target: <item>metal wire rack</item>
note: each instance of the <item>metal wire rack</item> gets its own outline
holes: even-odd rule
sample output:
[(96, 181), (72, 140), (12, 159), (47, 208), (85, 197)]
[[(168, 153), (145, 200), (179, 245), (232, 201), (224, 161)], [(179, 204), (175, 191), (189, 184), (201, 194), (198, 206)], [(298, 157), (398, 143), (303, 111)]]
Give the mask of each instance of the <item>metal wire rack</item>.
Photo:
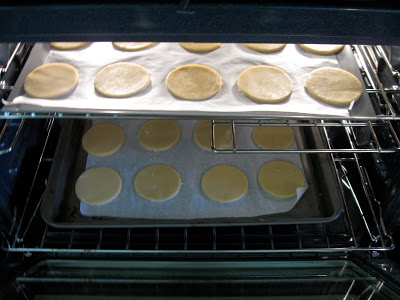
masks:
[[(98, 253), (102, 254), (113, 253), (125, 254), (132, 253), (196, 253), (213, 254), (290, 253), (360, 251), (386, 251), (394, 248), (394, 243), (390, 235), (386, 232), (382, 219), (380, 203), (374, 196), (368, 175), (357, 154), (352, 152), (351, 156), (341, 157), (331, 152), (330, 157), (337, 170), (338, 177), (343, 184), (342, 192), (345, 200), (343, 213), (335, 220), (329, 223), (219, 227), (147, 228), (113, 228), (69, 229), (55, 228), (46, 224), (42, 219), (39, 213), (46, 177), (37, 176), (50, 168), (54, 153), (47, 148), (53, 146), (47, 142), (51, 135), (54, 119), (49, 119), (46, 137), (31, 186), (29, 194), (20, 213), (16, 212), (13, 225), (8, 233), (3, 236), (4, 240), (2, 246), (5, 251), (29, 253)], [(355, 169), (356, 176), (350, 176), (346, 169)], [(35, 186), (44, 186), (39, 191)]]

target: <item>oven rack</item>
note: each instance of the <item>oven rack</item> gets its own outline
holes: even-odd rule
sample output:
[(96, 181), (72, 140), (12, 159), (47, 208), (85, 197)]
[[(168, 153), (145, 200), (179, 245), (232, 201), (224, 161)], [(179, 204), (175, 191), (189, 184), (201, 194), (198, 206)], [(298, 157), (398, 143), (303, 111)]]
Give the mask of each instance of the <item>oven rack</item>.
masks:
[[(338, 121), (312, 120), (295, 121), (291, 120), (279, 120), (281, 123), (272, 123), (262, 120), (225, 120), (221, 121), (211, 120), (212, 124), (211, 143), (211, 148), (215, 154), (228, 154), (232, 153), (241, 154), (274, 153), (391, 153), (400, 152), (400, 140), (396, 131), (393, 126), (392, 121), (386, 120), (382, 120), (375, 122), (370, 121), (364, 122), (353, 122), (342, 120)], [(345, 134), (346, 142), (342, 148), (314, 147), (291, 149), (282, 149), (268, 150), (260, 149), (255, 146), (252, 148), (241, 148), (237, 141), (237, 132), (242, 127), (258, 127), (256, 126), (274, 127), (307, 128), (318, 128), (326, 132), (333, 128), (341, 130)], [(24, 125), (25, 119), (18, 120), (6, 119), (0, 129), (0, 155), (6, 154), (12, 151), (15, 146)], [(215, 126), (230, 126), (232, 133), (232, 147), (227, 149), (222, 150), (215, 147)], [(355, 130), (364, 130), (364, 135), (370, 136), (372, 141), (367, 144), (360, 144), (357, 140)], [(385, 136), (382, 136), (381, 132), (385, 132)]]
[(342, 182), (341, 191), (345, 200), (342, 214), (335, 220), (325, 223), (220, 227), (216, 226), (171, 228), (167, 227), (149, 228), (106, 228), (72, 229), (55, 228), (45, 223), (40, 215), (40, 206), (54, 153), (50, 148), (55, 146), (48, 142), (53, 134), (54, 119), (49, 119), (46, 128), (46, 137), (30, 187), (29, 193), (19, 210), (15, 210), (13, 223), (8, 231), (3, 233), (2, 249), (9, 253), (23, 253), (30, 256), (34, 253), (61, 254), (83, 254), (87, 253), (108, 254), (149, 254), (153, 253), (190, 254), (239, 254), (296, 253), (324, 253), (358, 251), (371, 251), (377, 254), (394, 248), (393, 238), (386, 232), (381, 212), (381, 205), (374, 195), (368, 175), (358, 154), (353, 152), (350, 156), (342, 157), (335, 153), (330, 153), (330, 158), (336, 169), (338, 179)]

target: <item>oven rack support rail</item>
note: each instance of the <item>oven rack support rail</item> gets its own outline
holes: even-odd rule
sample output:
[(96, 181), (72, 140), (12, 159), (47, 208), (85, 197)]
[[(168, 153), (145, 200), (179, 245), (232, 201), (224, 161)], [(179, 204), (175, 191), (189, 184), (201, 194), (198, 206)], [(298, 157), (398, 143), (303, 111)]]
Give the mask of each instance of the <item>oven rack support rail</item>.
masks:
[[(368, 45), (353, 45), (353, 53), (357, 62), (367, 88), (367, 91), (370, 95), (371, 101), (376, 102), (379, 111), (381, 112), (377, 114), (377, 119), (391, 119), (400, 120), (400, 106), (398, 97), (400, 93), (399, 85), (400, 73), (391, 65), (390, 60), (383, 47), (379, 45), (374, 46)], [(383, 68), (386, 68), (390, 71), (395, 83), (390, 86), (386, 86), (382, 83), (380, 72)]]
[[(36, 189), (39, 184), (45, 186), (46, 178), (37, 175), (52, 164), (52, 156), (48, 154), (49, 140), (55, 120), (50, 118), (46, 127), (45, 140), (31, 184), (29, 193), (23, 204), (23, 210), (14, 212), (14, 220), (8, 231), (2, 233), (2, 250), (11, 253), (23, 253), (30, 256), (34, 253), (75, 254), (95, 253), (100, 254), (155, 254), (160, 253), (183, 254), (236, 254), (301, 253), (324, 253), (362, 251), (369, 251), (377, 256), (381, 252), (394, 249), (394, 241), (386, 231), (382, 215), (381, 204), (375, 197), (368, 174), (356, 152), (350, 157), (342, 157), (330, 152), (330, 158), (336, 170), (338, 180), (342, 183), (341, 188), (344, 200), (344, 208), (342, 214), (335, 220), (325, 223), (221, 227), (211, 226), (206, 227), (152, 228), (111, 228), (71, 229), (54, 228), (45, 223), (40, 215), (40, 207), (44, 188)], [(350, 180), (347, 171), (348, 167), (356, 168), (356, 183), (354, 177)], [(362, 186), (361, 192), (357, 194), (352, 186), (358, 183)]]

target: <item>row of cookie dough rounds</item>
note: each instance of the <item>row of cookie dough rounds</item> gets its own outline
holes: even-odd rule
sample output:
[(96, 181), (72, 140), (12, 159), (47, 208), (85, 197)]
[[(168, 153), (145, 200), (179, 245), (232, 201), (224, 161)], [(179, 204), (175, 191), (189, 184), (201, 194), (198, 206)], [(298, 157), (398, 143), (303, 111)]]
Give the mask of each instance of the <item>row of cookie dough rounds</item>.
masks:
[[(293, 87), (292, 79), (283, 70), (272, 66), (261, 65), (248, 68), (241, 73), (237, 81), (238, 90), (250, 99), (262, 103), (278, 103), (283, 101), (291, 95)], [(362, 87), (360, 82), (353, 74), (338, 68), (325, 67), (313, 71), (308, 75), (305, 85), (306, 90), (315, 98), (332, 105), (346, 105), (358, 100), (362, 93)], [(222, 87), (223, 81), (218, 72), (208, 66), (191, 64), (179, 67), (170, 72), (166, 79), (166, 87), (173, 96), (185, 100), (206, 100), (218, 94)], [(115, 98), (122, 98), (134, 95), (146, 89), (151, 82), (150, 75), (145, 68), (135, 63), (122, 62), (106, 66), (96, 76), (94, 82), (95, 91), (104, 96)], [(50, 63), (39, 67), (32, 71), (26, 78), (24, 84), (25, 91), (30, 97), (49, 99), (60, 97), (72, 92), (78, 86), (79, 76), (78, 72), (73, 66), (63, 63)]]
[[(330, 55), (341, 51), (344, 47), (344, 45), (323, 44), (299, 44), (300, 47), (312, 53), (323, 55)], [(177, 43), (183, 48), (189, 52), (202, 53), (210, 52), (220, 48), (224, 43), (205, 43), (183, 42)], [(260, 43), (244, 43), (242, 45), (252, 50), (263, 53), (270, 53), (277, 52), (285, 48), (286, 44)], [(137, 51), (149, 48), (157, 44), (154, 42), (112, 42), (113, 46), (124, 51)], [(50, 45), (54, 48), (60, 50), (74, 50), (88, 46), (89, 42), (51, 42)]]
[[(152, 164), (142, 169), (137, 173), (132, 181), (133, 188), (138, 195), (146, 200), (157, 202), (169, 200), (179, 193), (182, 183), (179, 173), (173, 167), (163, 164)], [(206, 171), (201, 180), (201, 185), (202, 191), (208, 199), (220, 203), (229, 203), (242, 199), (248, 191), (248, 180), (245, 174), (239, 169), (230, 165), (218, 165)], [(111, 168), (107, 167), (95, 167), (87, 170), (78, 177), (75, 186), (75, 191), (79, 200), (89, 205), (102, 205), (110, 202), (116, 198), (122, 189), (122, 180), (119, 174)], [(284, 161), (272, 161), (262, 166), (258, 174), (258, 182), (263, 191), (273, 197), (285, 199), (297, 196), (297, 188), (305, 187), (305, 179), (303, 174), (294, 164)]]
[[(125, 139), (125, 135), (121, 128), (115, 125), (109, 124), (98, 124), (86, 131), (82, 138), (82, 147), (88, 153), (94, 156), (104, 157), (115, 153), (124, 145)], [(143, 124), (140, 128), (137, 135), (139, 143), (147, 150), (158, 152), (167, 150), (176, 145), (180, 138), (180, 128), (174, 121), (168, 120), (150, 120)], [(294, 134), (291, 128), (283, 125), (281, 127), (276, 121), (270, 121), (278, 124), (275, 126), (258, 126), (253, 129), (252, 134), (252, 139), (258, 148), (267, 150), (286, 149), (290, 148), (294, 143)], [(196, 125), (193, 132), (193, 138), (197, 145), (204, 150), (211, 151), (211, 121), (207, 120), (203, 120)], [(219, 124), (214, 127), (214, 142), (216, 150), (224, 150), (232, 147), (233, 138), (230, 125)]]

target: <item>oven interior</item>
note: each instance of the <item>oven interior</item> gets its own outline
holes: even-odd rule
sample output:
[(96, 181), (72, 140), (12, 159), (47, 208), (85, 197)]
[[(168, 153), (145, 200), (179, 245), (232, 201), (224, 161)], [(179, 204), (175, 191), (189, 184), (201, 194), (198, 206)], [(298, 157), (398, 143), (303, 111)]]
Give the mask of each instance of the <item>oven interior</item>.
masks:
[[(101, 118), (111, 119), (120, 117), (135, 119), (135, 114), (96, 113), (28, 112), (10, 112), (3, 109), (1, 116), (0, 150), (1, 214), (0, 218), (3, 274), (1, 296), (5, 299), (99, 299), (108, 296), (114, 299), (141, 298), (208, 298), (212, 297), (288, 299), (395, 299), (399, 297), (399, 282), (400, 278), (398, 254), (395, 243), (399, 241), (400, 213), (399, 186), (400, 174), (398, 167), (400, 143), (399, 112), (399, 85), (400, 48), (396, 45), (396, 36), (382, 36), (380, 24), (363, 36), (363, 28), (357, 27), (357, 44), (349, 44), (376, 115), (374, 119), (348, 120), (329, 118), (280, 118), (286, 125), (301, 132), (303, 137), (302, 154), (316, 170), (323, 162), (331, 169), (336, 183), (335, 192), (342, 198), (340, 214), (334, 214), (335, 209), (327, 207), (323, 210), (328, 222), (294, 222), (261, 224), (214, 224), (170, 226), (163, 224), (159, 226), (91, 226), (86, 228), (53, 226), (42, 218), (42, 205), (46, 198), (46, 187), (51, 184), (56, 156), (65, 145), (62, 136), (68, 135), (68, 131)], [(39, 23), (37, 28), (17, 28), (3, 39), (18, 38), (26, 41), (1, 44), (1, 99), (7, 99), (37, 40), (54, 38), (54, 34), (48, 33), (38, 36), (44, 23), (35, 19), (32, 12), (17, 7), (18, 18), (29, 16)], [(188, 33), (173, 36), (179, 25), (167, 23), (164, 37), (157, 32), (157, 27), (147, 32), (143, 28), (137, 39), (151, 36), (156, 40), (192, 39)], [(242, 128), (259, 126), (263, 118), (224, 118), (234, 132)], [(216, 25), (215, 32), (230, 31), (229, 41), (239, 39), (241, 33), (237, 26), (227, 29)], [(260, 151), (240, 148), (239, 144), (225, 153), (240, 155), (246, 154), (257, 155)], [(190, 7), (200, 15), (198, 25), (203, 23), (202, 11), (193, 3), (181, 6), (185, 15), (191, 15)], [(329, 42), (328, 27), (315, 37), (309, 36), (308, 41)], [(296, 29), (291, 27), (288, 36), (276, 40), (296, 42), (300, 38)], [(114, 33), (111, 29), (100, 37), (126, 39), (131, 36)], [(267, 35), (256, 35), (256, 39), (274, 41), (274, 29)], [(61, 20), (67, 16), (71, 6), (59, 8)], [(86, 21), (80, 19), (83, 13), (81, 8), (76, 16), (79, 29)], [(102, 16), (100, 8), (89, 17), (90, 22)], [(139, 10), (142, 16), (141, 25), (148, 14), (144, 4)], [(353, 27), (348, 35), (342, 34), (340, 41), (348, 43)], [(87, 31), (83, 39), (94, 40), (96, 35)], [(214, 133), (219, 118), (211, 118)], [(224, 155), (224, 151), (217, 150), (211, 142), (215, 155)], [(67, 40), (69, 36), (64, 33), (58, 39)], [(339, 9), (341, 20), (348, 17)], [(161, 18), (164, 12), (161, 8), (156, 18)], [(240, 30), (251, 32), (255, 30), (247, 27)], [(366, 37), (373, 35), (373, 45)], [(375, 16), (378, 20), (382, 11), (377, 11)], [(43, 9), (55, 10), (52, 5)], [(323, 181), (324, 172), (317, 179)], [(215, 11), (208, 15), (213, 20)], [(222, 36), (216, 35), (209, 39), (217, 39)], [(244, 17), (251, 11), (244, 10)], [(45, 12), (43, 19), (50, 18)], [(150, 114), (146, 118), (158, 117)]]

